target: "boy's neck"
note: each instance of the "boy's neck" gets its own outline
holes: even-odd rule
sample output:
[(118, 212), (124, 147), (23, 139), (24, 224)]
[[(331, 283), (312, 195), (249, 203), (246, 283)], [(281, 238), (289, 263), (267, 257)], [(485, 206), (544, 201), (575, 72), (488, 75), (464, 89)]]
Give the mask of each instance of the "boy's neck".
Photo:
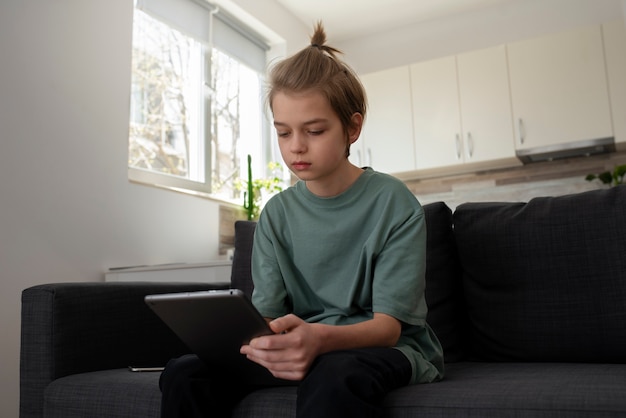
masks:
[(350, 163), (349, 162), (341, 172), (335, 174), (332, 178), (323, 180), (307, 181), (305, 183), (308, 190), (315, 195), (319, 197), (327, 198), (336, 196), (348, 190), (356, 181), (364, 171), (364, 170)]

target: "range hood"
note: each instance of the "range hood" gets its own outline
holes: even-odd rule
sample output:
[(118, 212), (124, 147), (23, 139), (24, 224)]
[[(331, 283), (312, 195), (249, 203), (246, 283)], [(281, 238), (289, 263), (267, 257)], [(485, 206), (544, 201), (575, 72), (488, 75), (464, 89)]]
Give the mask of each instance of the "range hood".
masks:
[(516, 151), (516, 155), (521, 162), (525, 164), (537, 162), (568, 158), (594, 155), (613, 152), (616, 150), (614, 137), (603, 138), (590, 140), (586, 140), (526, 149)]

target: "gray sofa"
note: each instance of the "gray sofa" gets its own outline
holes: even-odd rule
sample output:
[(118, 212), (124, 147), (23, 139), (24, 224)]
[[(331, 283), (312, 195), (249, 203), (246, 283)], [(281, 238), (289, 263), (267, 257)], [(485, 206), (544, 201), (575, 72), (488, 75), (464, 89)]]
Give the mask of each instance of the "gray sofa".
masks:
[[(526, 203), (468, 203), (457, 207), (453, 214), (443, 202), (425, 205), (428, 233), (427, 290), (429, 321), (445, 347), (446, 377), (442, 382), (405, 387), (389, 394), (385, 401), (387, 417), (626, 417), (626, 185), (613, 188), (559, 197), (536, 198)], [(132, 373), (126, 367), (132, 364), (161, 364), (187, 350), (142, 303), (144, 294), (206, 289), (212, 286), (200, 284), (118, 283), (62, 283), (36, 286), (22, 291), (21, 391), (20, 417), (158, 417), (159, 409), (158, 373)], [(235, 410), (236, 417), (294, 417), (296, 388), (280, 387), (253, 392)], [(231, 285), (250, 293), (252, 287), (249, 277), (249, 259), (254, 223), (240, 222), (236, 224), (236, 251)]]

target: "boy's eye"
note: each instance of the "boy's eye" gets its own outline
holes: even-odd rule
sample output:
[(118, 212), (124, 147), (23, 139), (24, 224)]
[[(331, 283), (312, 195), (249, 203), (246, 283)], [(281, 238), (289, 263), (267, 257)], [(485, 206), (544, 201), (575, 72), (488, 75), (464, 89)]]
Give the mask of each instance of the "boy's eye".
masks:
[(289, 132), (283, 131), (277, 131), (277, 136), (280, 137), (285, 137), (289, 135)]
[(323, 130), (308, 130), (309, 134), (313, 136), (320, 135), (323, 133)]

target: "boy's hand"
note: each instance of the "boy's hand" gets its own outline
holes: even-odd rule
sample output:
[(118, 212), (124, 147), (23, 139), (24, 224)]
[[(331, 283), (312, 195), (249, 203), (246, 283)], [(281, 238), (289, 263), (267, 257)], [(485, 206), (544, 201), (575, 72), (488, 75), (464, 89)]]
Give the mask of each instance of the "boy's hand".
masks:
[(241, 347), (240, 352), (245, 355), (251, 360), (267, 368), (275, 377), (290, 380), (302, 380), (306, 375), (312, 363), (318, 355), (332, 351), (368, 347), (392, 347), (396, 345), (401, 333), (401, 323), (395, 318), (385, 313), (374, 313), (372, 319), (354, 324), (338, 326), (315, 323), (308, 323), (292, 314), (287, 315), (273, 320), (269, 324), (275, 335), (264, 336), (253, 339), (249, 344)]
[(289, 314), (269, 322), (270, 328), (277, 334), (268, 336), (262, 336), (251, 340), (249, 344), (241, 347), (240, 352), (246, 355), (248, 359), (257, 363), (268, 369), (275, 377), (288, 380), (302, 380), (306, 375), (312, 363), (320, 352), (320, 339), (316, 332), (316, 326), (304, 321), (293, 314)]

